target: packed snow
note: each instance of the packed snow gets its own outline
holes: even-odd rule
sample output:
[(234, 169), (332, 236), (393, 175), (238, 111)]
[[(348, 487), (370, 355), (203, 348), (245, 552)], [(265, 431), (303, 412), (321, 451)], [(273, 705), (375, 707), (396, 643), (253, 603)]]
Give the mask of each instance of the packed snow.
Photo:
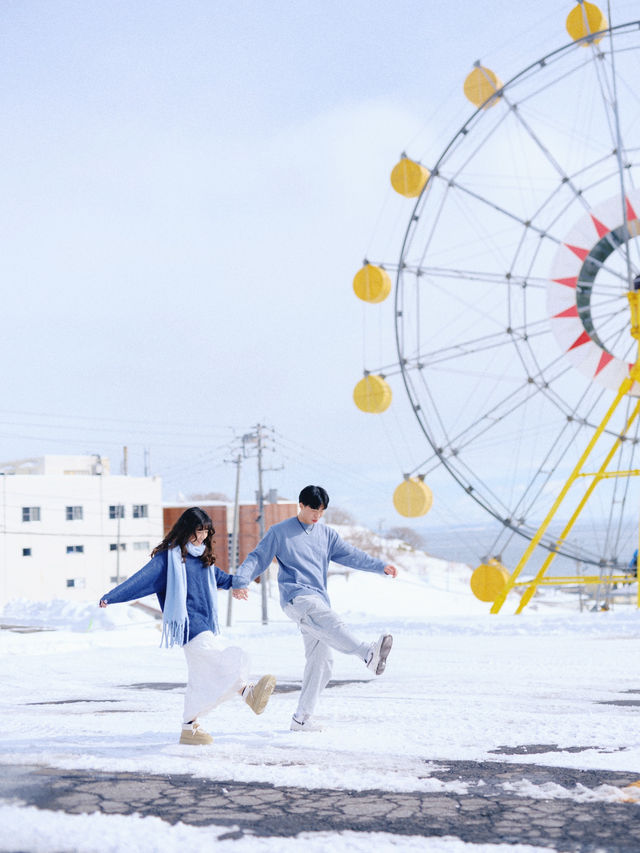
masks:
[[(434, 792), (467, 789), (462, 783), (444, 784), (432, 772), (452, 760), (497, 760), (581, 768), (634, 771), (640, 769), (640, 739), (634, 706), (607, 703), (631, 698), (640, 691), (636, 675), (640, 616), (629, 604), (607, 612), (579, 611), (574, 595), (549, 593), (535, 608), (517, 616), (510, 610), (495, 616), (469, 592), (470, 568), (434, 559), (400, 544), (385, 542), (382, 556), (400, 567), (398, 579), (336, 568), (328, 583), (333, 606), (363, 639), (372, 640), (387, 628), (395, 637), (386, 672), (376, 679), (357, 658), (336, 654), (333, 678), (344, 683), (324, 691), (318, 715), (325, 730), (311, 734), (289, 732), (296, 692), (275, 693), (263, 716), (257, 717), (238, 699), (225, 704), (201, 721), (214, 737), (213, 745), (195, 748), (178, 744), (186, 666), (181, 649), (160, 649), (159, 623), (148, 609), (116, 604), (102, 610), (94, 603), (12, 601), (0, 613), (0, 641), (3, 725), (0, 741), (0, 764), (37, 764), (69, 769), (191, 775), (197, 778), (318, 788)], [(209, 849), (222, 827), (170, 826), (154, 817), (60, 814), (11, 802), (0, 805), (3, 834), (0, 850), (77, 851)], [(223, 627), (224, 642), (244, 648), (252, 658), (252, 675), (273, 672), (281, 683), (300, 682), (304, 662), (301, 638), (278, 606), (276, 583), (270, 583), (269, 625), (261, 625), (260, 587), (253, 585), (249, 602), (232, 601), (232, 627)], [(351, 832), (338, 834), (306, 834), (295, 839), (258, 839), (216, 842), (221, 850), (295, 850), (303, 840), (306, 850), (425, 850), (425, 840)], [(591, 790), (550, 785), (536, 786), (524, 779), (508, 791), (522, 796), (571, 798), (581, 801), (640, 801), (637, 792), (605, 786)], [(495, 750), (529, 744), (555, 744), (557, 752), (505, 755)], [(429, 839), (430, 851), (480, 850), (455, 838)], [(219, 593), (221, 624), (226, 622), (228, 593)], [(510, 852), (535, 848), (505, 846)]]

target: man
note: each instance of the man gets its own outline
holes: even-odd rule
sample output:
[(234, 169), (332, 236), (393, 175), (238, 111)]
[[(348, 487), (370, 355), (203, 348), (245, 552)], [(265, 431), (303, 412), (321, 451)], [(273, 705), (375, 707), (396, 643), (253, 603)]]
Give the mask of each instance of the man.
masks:
[(275, 557), (279, 565), (278, 580), (281, 606), (288, 617), (297, 623), (303, 637), (306, 661), (299, 703), (291, 721), (290, 730), (307, 732), (322, 730), (312, 717), (319, 695), (330, 679), (333, 660), (331, 649), (358, 656), (375, 675), (383, 673), (392, 644), (392, 635), (383, 633), (374, 643), (363, 642), (355, 637), (331, 607), (327, 589), (327, 573), (330, 560), (352, 568), (396, 577), (397, 569), (344, 542), (334, 530), (319, 522), (329, 503), (329, 495), (321, 486), (307, 486), (299, 493), (299, 514), (271, 527), (256, 548), (246, 558), (233, 577), (233, 589), (245, 593), (234, 597), (247, 598), (247, 585), (267, 569)]

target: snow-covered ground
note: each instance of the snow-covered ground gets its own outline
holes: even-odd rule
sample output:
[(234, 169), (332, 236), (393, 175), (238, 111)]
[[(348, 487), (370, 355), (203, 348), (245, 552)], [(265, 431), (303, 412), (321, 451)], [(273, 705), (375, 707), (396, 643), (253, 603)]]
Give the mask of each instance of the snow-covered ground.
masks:
[[(188, 774), (201, 778), (340, 789), (415, 791), (445, 791), (445, 783), (431, 777), (428, 769), (448, 760), (496, 760), (640, 772), (640, 737), (636, 707), (601, 703), (637, 697), (640, 615), (631, 605), (608, 612), (580, 612), (571, 595), (550, 596), (548, 605), (518, 615), (489, 616), (488, 605), (475, 601), (468, 587), (469, 569), (398, 551), (387, 556), (402, 568), (397, 580), (361, 572), (331, 576), (329, 589), (334, 607), (363, 639), (373, 639), (389, 628), (395, 639), (385, 675), (375, 679), (357, 659), (336, 654), (334, 678), (348, 683), (325, 690), (318, 713), (325, 731), (315, 734), (291, 733), (288, 728), (297, 693), (276, 693), (263, 716), (256, 717), (238, 699), (228, 703), (203, 720), (216, 741), (210, 746), (197, 748), (178, 745), (182, 691), (134, 686), (186, 681), (182, 650), (160, 649), (158, 623), (148, 614), (125, 604), (101, 610), (94, 604), (12, 602), (0, 616), (0, 623), (53, 628), (33, 633), (0, 630), (1, 709), (0, 764), (41, 764), (64, 768)], [(172, 850), (184, 845), (193, 851), (209, 849), (220, 827), (169, 826), (156, 818), (72, 815), (27, 809), (14, 803), (0, 806), (0, 819), (5, 829), (0, 850)], [(222, 630), (224, 641), (249, 651), (255, 676), (272, 671), (280, 682), (299, 681), (303, 667), (302, 643), (294, 625), (281, 612), (275, 596), (270, 601), (270, 624), (261, 625), (259, 588), (254, 585), (249, 602), (233, 602), (233, 626)], [(345, 833), (304, 838), (308, 850), (425, 849), (425, 840)], [(537, 790), (523, 779), (522, 796), (563, 796), (609, 800), (622, 796), (614, 787), (595, 791)], [(221, 850), (299, 850), (299, 839), (216, 842)], [(528, 756), (496, 754), (496, 748), (555, 743), (561, 750), (580, 746), (581, 751), (556, 751)], [(454, 839), (432, 839), (428, 850), (459, 851), (471, 846)], [(221, 593), (219, 603), (224, 622), (228, 593)]]

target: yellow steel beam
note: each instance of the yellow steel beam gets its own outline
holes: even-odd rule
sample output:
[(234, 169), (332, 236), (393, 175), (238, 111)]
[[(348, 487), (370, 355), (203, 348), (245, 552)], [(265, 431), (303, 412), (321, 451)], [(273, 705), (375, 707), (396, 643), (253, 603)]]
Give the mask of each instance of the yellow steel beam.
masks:
[[(636, 556), (636, 576), (638, 579), (637, 602), (637, 606), (640, 610), (640, 578), (639, 574), (638, 574), (640, 570), (639, 566), (640, 560), (640, 543), (639, 541), (638, 550)], [(639, 538), (640, 536), (640, 524), (639, 526)]]
[[(513, 572), (505, 588), (495, 601), (490, 612), (495, 613), (499, 612), (520, 573), (541, 540), (548, 527), (596, 444), (616, 410), (620, 402), (632, 388), (633, 380), (628, 376), (622, 382), (614, 400), (591, 438), (568, 479), (557, 497), (547, 515), (538, 529)], [(535, 590), (533, 589), (525, 602), (526, 604)]]
[[(603, 583), (636, 583), (636, 578), (630, 575), (611, 575), (602, 577), (598, 576), (562, 576), (544, 577), (539, 581), (539, 585), (547, 586), (576, 585), (595, 585)], [(523, 587), (529, 585), (531, 581), (517, 581), (513, 587)]]
[[(558, 545), (562, 545), (597, 485), (603, 478), (607, 468), (622, 442), (622, 437), (618, 436), (585, 492), (558, 539)], [(524, 593), (515, 613), (520, 613), (534, 595), (541, 578), (545, 575), (547, 570), (558, 552), (554, 551), (549, 553), (530, 585), (529, 589)], [(621, 434), (625, 436), (640, 411), (640, 399), (634, 407)]]
[[(638, 347), (638, 355), (631, 371), (632, 378), (636, 379), (640, 362), (640, 292), (636, 287), (636, 279), (634, 279), (633, 288), (627, 292), (631, 315), (631, 334), (634, 339), (639, 342)], [(639, 545), (638, 554), (636, 560), (636, 575), (640, 570), (640, 540)], [(637, 606), (640, 610), (640, 579), (639, 577), (637, 596)], [(639, 540), (640, 538), (640, 525), (639, 527)]]
[[(550, 552), (535, 577), (527, 583), (517, 581), (518, 576), (540, 542), (559, 508), (576, 480), (582, 476), (592, 476), (593, 480), (586, 491), (558, 540), (558, 546), (563, 543), (598, 482), (608, 476), (618, 476), (613, 472), (605, 472), (620, 444), (638, 414), (640, 407), (640, 400), (636, 404), (624, 429), (609, 452), (597, 473), (588, 475), (582, 472), (583, 467), (623, 398), (631, 391), (635, 382), (640, 382), (640, 349), (630, 370), (629, 375), (622, 381), (614, 399), (542, 523), (526, 549), (503, 590), (492, 605), (491, 613), (498, 613), (515, 584), (528, 586), (516, 611), (520, 613), (535, 593), (537, 586), (542, 583), (548, 567), (556, 555), (556, 551)], [(631, 336), (640, 343), (640, 290), (630, 290), (627, 294), (631, 315)], [(640, 582), (638, 588), (638, 605), (640, 608)]]
[[(640, 475), (640, 469), (633, 469), (635, 470), (618, 471), (606, 472), (600, 475), (600, 479), (613, 478), (621, 476), (636, 476)], [(594, 472), (588, 473), (588, 472), (584, 472), (577, 475), (580, 477), (590, 477), (598, 475)]]

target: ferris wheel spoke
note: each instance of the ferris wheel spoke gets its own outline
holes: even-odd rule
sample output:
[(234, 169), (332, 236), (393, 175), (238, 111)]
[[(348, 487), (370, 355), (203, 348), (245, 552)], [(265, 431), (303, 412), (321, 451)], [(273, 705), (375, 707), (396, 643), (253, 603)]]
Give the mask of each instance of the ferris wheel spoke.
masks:
[[(561, 397), (553, 393), (553, 384), (562, 376), (570, 372), (571, 368), (565, 364), (562, 356), (558, 356), (542, 369), (537, 376), (529, 376), (526, 381), (513, 391), (509, 392), (490, 409), (468, 424), (464, 429), (447, 440), (440, 449), (441, 454), (447, 453), (456, 456), (471, 446), (476, 446), (479, 440), (489, 434), (505, 419), (511, 416), (519, 409), (528, 405), (534, 397), (544, 389), (544, 393), (551, 399), (555, 399), (556, 405), (565, 412), (566, 419), (561, 431), (561, 435), (568, 424), (575, 423), (582, 399), (572, 408), (568, 408)], [(597, 396), (590, 410), (586, 411), (586, 418), (596, 409), (604, 393), (604, 388)], [(560, 370), (555, 374), (549, 376), (550, 366), (560, 366)], [(606, 430), (609, 434), (617, 436), (616, 432)], [(425, 382), (424, 376), (420, 377)], [(583, 397), (587, 395), (586, 390)]]
[(567, 420), (559, 429), (556, 436), (550, 442), (546, 452), (537, 467), (533, 472), (527, 485), (521, 492), (520, 496), (514, 507), (514, 512), (524, 518), (530, 516), (539, 505), (539, 501), (552, 478), (555, 476), (568, 450), (575, 439), (575, 424)]
[[(600, 388), (593, 394), (593, 388), (588, 386), (583, 389), (582, 393), (570, 407), (563, 396), (554, 389), (553, 382), (559, 378), (561, 374), (553, 378), (546, 389), (547, 396), (554, 402), (558, 409), (570, 423), (575, 423), (579, 426), (595, 430), (599, 424), (598, 412), (605, 400), (607, 393), (606, 388)], [(615, 439), (620, 437), (619, 430), (611, 426), (607, 426), (602, 434)], [(569, 373), (568, 368), (564, 373)]]
[(567, 174), (567, 170), (563, 168), (559, 162), (552, 154), (550, 150), (542, 141), (518, 108), (517, 104), (509, 102), (505, 96), (505, 100), (516, 119), (556, 172), (562, 183), (570, 189), (577, 200), (588, 210), (588, 205), (581, 191), (575, 184), (571, 177)]
[[(479, 203), (481, 207), (485, 207), (503, 216), (512, 223), (516, 223), (528, 231), (558, 247), (564, 244), (564, 239), (558, 235), (548, 226), (536, 225), (534, 217), (526, 218), (492, 199), (479, 193), (455, 179), (446, 179), (447, 183), (447, 194), (455, 190)], [(435, 222), (428, 243), (423, 252), (419, 264), (413, 267), (419, 272), (415, 274), (422, 275), (428, 273), (430, 269), (429, 265), (425, 264), (425, 257), (436, 232)], [(586, 212), (591, 212), (591, 207), (585, 198), (582, 190), (576, 187), (571, 179), (567, 177), (566, 182), (571, 188)], [(590, 261), (595, 268), (604, 268), (604, 263), (596, 257), (591, 257)], [(627, 277), (617, 270), (610, 273), (622, 282), (627, 282)], [(621, 243), (611, 242), (612, 248), (617, 251), (621, 249)], [(522, 276), (520, 282), (524, 286), (528, 284), (528, 277)], [(504, 274), (505, 281), (509, 282), (513, 273)], [(490, 280), (498, 280), (500, 275), (494, 273)], [(606, 239), (613, 241), (614, 237), (609, 235)], [(449, 274), (457, 272), (450, 269)], [(402, 266), (411, 267), (410, 263)]]
[[(499, 426), (504, 419), (512, 415), (520, 409), (530, 403), (539, 391), (533, 384), (526, 382), (506, 394), (494, 403), (489, 408), (467, 424), (440, 448), (442, 454), (457, 456), (464, 450), (476, 445), (483, 436), (485, 440), (489, 434)], [(421, 374), (420, 378), (426, 383), (425, 377)]]
[[(420, 262), (421, 264), (426, 254), (429, 250), (435, 237), (437, 223), (445, 207), (451, 188), (446, 186), (445, 191), (442, 195), (433, 223), (429, 230), (427, 231), (424, 248)], [(411, 237), (415, 234), (420, 218), (420, 212), (432, 194), (432, 184), (429, 184), (418, 204), (417, 209), (412, 218), (410, 228), (407, 235), (406, 243), (407, 247), (411, 241)], [(404, 269), (405, 263), (403, 260), (400, 265), (400, 269)]]
[[(605, 529), (604, 553), (615, 556), (618, 552), (623, 535), (623, 519), (629, 491), (630, 478), (613, 478), (614, 492), (610, 505), (609, 515)], [(547, 459), (542, 462), (537, 474), (544, 475), (547, 466), (546, 476), (541, 476), (537, 482), (533, 477), (518, 503), (512, 508), (520, 526), (524, 524), (527, 516), (533, 510), (544, 491), (550, 478), (555, 472), (557, 463), (552, 460), (550, 447)], [(618, 452), (620, 459), (617, 470), (622, 470), (624, 465), (631, 467), (633, 463), (633, 454), (638, 442), (638, 422), (636, 418), (632, 442), (621, 442)], [(593, 555), (583, 548), (568, 547), (563, 543), (562, 552), (586, 562), (594, 562)], [(553, 552), (559, 548), (558, 543), (552, 540), (544, 545)], [(505, 539), (504, 531), (497, 535), (492, 547), (499, 548), (498, 544), (501, 538)], [(506, 539), (507, 543), (517, 530), (510, 526)], [(631, 404), (629, 399), (625, 416), (625, 422), (629, 419)], [(567, 444), (564, 448), (557, 444), (561, 455), (568, 449)], [(625, 452), (629, 459), (623, 461), (622, 457)], [(568, 440), (573, 443), (574, 437), (570, 435)], [(622, 491), (622, 497), (616, 497)]]
[[(606, 331), (606, 327), (615, 322), (617, 327), (610, 333), (611, 338), (606, 341), (610, 349), (616, 351), (626, 338), (628, 341), (628, 331), (625, 327), (628, 315), (628, 306), (626, 305), (613, 312), (609, 313), (607, 316), (598, 320), (598, 329), (601, 337), (604, 337), (603, 331)], [(627, 342), (627, 347), (622, 354), (625, 358), (634, 349), (634, 343), (632, 340)]]
[[(513, 506), (513, 513), (523, 524), (532, 511), (534, 512), (550, 480), (555, 475), (561, 461), (575, 437), (564, 426), (557, 438), (549, 448), (548, 454), (541, 464), (517, 503)], [(586, 560), (590, 559), (586, 551), (578, 550), (574, 554)], [(550, 550), (555, 550), (559, 547), (557, 542), (552, 542)], [(618, 485), (618, 480), (614, 479), (614, 486)], [(607, 529), (607, 537), (609, 534), (610, 524)]]
[[(591, 45), (591, 61), (598, 84), (613, 151), (616, 156), (621, 182), (621, 199), (625, 198), (624, 187), (621, 140), (616, 89), (616, 78), (613, 72), (610, 81), (607, 72), (614, 64), (614, 51), (613, 40), (611, 40), (610, 66), (605, 66), (603, 61), (607, 56), (595, 43)], [(543, 154), (566, 186), (571, 189), (576, 199), (588, 210), (589, 206), (584, 196), (583, 190), (576, 185), (574, 177), (562, 166), (522, 114), (521, 106), (526, 100), (519, 103), (511, 102), (505, 94), (505, 101), (514, 115), (516, 119)]]
[[(625, 172), (625, 166), (622, 159), (623, 153), (623, 144), (621, 131), (618, 96), (617, 91), (616, 77), (614, 72), (612, 77), (611, 92), (611, 107), (613, 112), (615, 149), (619, 172), (621, 206), (623, 213), (623, 219), (625, 235), (629, 235), (628, 208), (626, 203)], [(632, 288), (633, 277), (631, 263), (631, 257), (627, 239), (625, 243), (625, 250), (627, 278), (629, 290)], [(615, 61), (613, 39), (611, 39), (611, 56), (612, 66)]]
[[(508, 119), (508, 114), (504, 113), (485, 135), (479, 139), (477, 144), (470, 151), (466, 159), (462, 160), (452, 174), (448, 178), (444, 178), (451, 186), (451, 181), (455, 181), (456, 177), (471, 163), (478, 153), (498, 132), (502, 126)], [(434, 172), (435, 177), (444, 177), (440, 172), (438, 167)]]
[(386, 378), (397, 375), (402, 374), (402, 368), (397, 361), (385, 364), (377, 367), (371, 370), (365, 369), (363, 374), (366, 376), (373, 374), (379, 375), (382, 378)]
[[(615, 545), (618, 550), (623, 534), (623, 526), (622, 519), (626, 514), (626, 510), (630, 495), (631, 483), (631, 477), (614, 479), (614, 500), (611, 501), (609, 515), (609, 526), (615, 529)], [(631, 442), (621, 443), (618, 453), (619, 459), (618, 470), (631, 470), (634, 465), (634, 458), (637, 454), (637, 447), (640, 431), (640, 422), (636, 419), (634, 426), (634, 431)], [(614, 510), (616, 503), (620, 505), (620, 511), (616, 518)], [(631, 401), (628, 401), (627, 412), (627, 418), (629, 418), (631, 405)], [(618, 492), (622, 493), (618, 501), (615, 499)]]
[(521, 97), (519, 101), (520, 105), (525, 104), (538, 98), (544, 93), (561, 83), (566, 82), (571, 78), (579, 77), (587, 66), (591, 64), (591, 58), (586, 56), (583, 62), (579, 62), (573, 67), (564, 72), (557, 75), (540, 86), (532, 89)]
[[(604, 62), (607, 55), (595, 44), (591, 46), (591, 55), (594, 72), (599, 85), (600, 95), (604, 109), (604, 113), (609, 130), (611, 142), (615, 151), (617, 151), (620, 140), (616, 127), (617, 102), (615, 93), (612, 89), (607, 74), (607, 69)], [(613, 47), (613, 43), (611, 46), (610, 63), (613, 64), (614, 60)]]
[[(635, 79), (631, 82), (624, 78), (616, 77), (616, 82), (621, 84), (621, 86), (625, 93), (626, 102), (629, 102), (637, 111), (640, 106), (640, 97), (635, 86)], [(639, 149), (635, 146), (624, 147), (625, 154), (629, 157)]]
[[(514, 344), (509, 338), (505, 338), (503, 332), (463, 342), (436, 350), (421, 353), (405, 359), (405, 365), (408, 370), (422, 370), (426, 368), (432, 368), (443, 363), (448, 365), (460, 359), (483, 352), (504, 348), (511, 348)], [(521, 329), (510, 329), (514, 337), (525, 334), (525, 327)], [(539, 334), (547, 334), (547, 329), (541, 329)], [(529, 336), (536, 333), (529, 331)], [(467, 374), (470, 370), (464, 369)]]
[[(528, 230), (536, 234), (542, 239), (559, 246), (564, 245), (564, 239), (553, 233), (550, 229), (535, 225), (533, 220), (525, 219), (481, 195), (454, 182), (452, 186), (495, 211), (518, 223)], [(606, 267), (606, 260), (604, 261), (592, 256), (589, 261), (594, 268), (600, 270), (607, 269), (608, 273), (626, 286), (627, 282), (627, 275), (617, 270)], [(519, 284), (523, 286), (529, 286), (529, 277), (525, 276), (515, 279), (513, 273), (509, 272), (503, 275), (505, 282)], [(610, 243), (613, 250), (617, 252), (622, 251), (622, 241), (617, 241), (612, 234), (606, 238)], [(421, 274), (428, 274), (429, 268), (424, 262), (424, 257), (419, 268)], [(580, 192), (581, 202), (589, 213), (592, 211)], [(494, 273), (493, 277), (488, 277), (483, 280), (499, 281), (501, 276)], [(532, 281), (534, 285), (541, 281), (549, 281), (543, 279), (532, 277)], [(477, 280), (482, 280), (479, 275)]]
[[(597, 186), (602, 181), (603, 177), (600, 173), (603, 166), (607, 165), (611, 159), (612, 153), (608, 151), (605, 155), (587, 164), (582, 166), (574, 172), (569, 175), (574, 181), (583, 177), (589, 178), (590, 173), (594, 173), (598, 176), (594, 180), (593, 186)], [(593, 187), (589, 184), (584, 184), (587, 191)]]
[(507, 209), (502, 205), (484, 196), (465, 186), (459, 181), (452, 179), (448, 179), (449, 190), (455, 189), (467, 197), (471, 198), (490, 209), (504, 216), (508, 219), (522, 226), (530, 229), (540, 237), (544, 237), (559, 245), (561, 244), (561, 240), (552, 236), (543, 229), (535, 225), (518, 214)]
[[(589, 180), (585, 180), (583, 187), (583, 195), (586, 197), (595, 190), (597, 191), (601, 186), (610, 183), (613, 178), (618, 179), (619, 175), (619, 166), (616, 158), (610, 168)], [(616, 152), (614, 151), (605, 158), (609, 161), (615, 158)], [(638, 163), (628, 162), (627, 167), (632, 168), (637, 167)], [(629, 184), (630, 189), (635, 188), (633, 183), (630, 179)], [(586, 174), (585, 179), (590, 177)], [(593, 165), (588, 168), (593, 169)]]
[(545, 289), (549, 278), (535, 277), (537, 276), (528, 277), (516, 274), (506, 273), (499, 273), (492, 271), (469, 270), (434, 266), (422, 266), (407, 264), (404, 270), (422, 278), (429, 276), (446, 279), (481, 282), (489, 284), (503, 284), (509, 287), (529, 287)]

